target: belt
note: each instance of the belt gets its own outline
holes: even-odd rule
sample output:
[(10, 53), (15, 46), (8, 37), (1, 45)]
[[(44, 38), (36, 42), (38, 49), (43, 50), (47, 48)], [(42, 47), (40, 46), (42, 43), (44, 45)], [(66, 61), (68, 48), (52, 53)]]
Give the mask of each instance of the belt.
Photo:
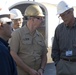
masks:
[(72, 59), (62, 58), (60, 58), (66, 61), (75, 62), (76, 62), (76, 59)]

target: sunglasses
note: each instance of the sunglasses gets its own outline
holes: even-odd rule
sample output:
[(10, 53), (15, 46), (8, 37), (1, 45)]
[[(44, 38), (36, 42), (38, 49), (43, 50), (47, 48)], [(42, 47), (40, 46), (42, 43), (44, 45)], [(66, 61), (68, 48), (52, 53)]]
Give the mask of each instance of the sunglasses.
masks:
[(6, 24), (11, 25), (13, 23), (11, 22), (5, 22), (7, 23), (3, 23), (1, 24)]
[(43, 20), (43, 17), (33, 17), (39, 20)]
[(11, 22), (6, 22), (6, 24), (11, 25), (13, 23)]

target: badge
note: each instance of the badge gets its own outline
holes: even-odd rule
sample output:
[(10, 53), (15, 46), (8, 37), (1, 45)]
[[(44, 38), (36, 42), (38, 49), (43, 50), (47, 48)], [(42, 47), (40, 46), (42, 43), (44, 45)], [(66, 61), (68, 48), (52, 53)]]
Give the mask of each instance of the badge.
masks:
[(66, 56), (72, 56), (72, 50), (68, 50), (67, 52), (66, 50)]

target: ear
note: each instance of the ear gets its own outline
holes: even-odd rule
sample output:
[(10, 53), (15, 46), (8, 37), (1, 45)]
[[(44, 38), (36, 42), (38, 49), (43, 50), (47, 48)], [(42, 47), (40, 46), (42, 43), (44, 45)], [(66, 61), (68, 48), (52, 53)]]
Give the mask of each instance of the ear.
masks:
[(4, 26), (3, 25), (0, 21), (0, 28)]
[(1, 26), (1, 21), (0, 23), (0, 28)]

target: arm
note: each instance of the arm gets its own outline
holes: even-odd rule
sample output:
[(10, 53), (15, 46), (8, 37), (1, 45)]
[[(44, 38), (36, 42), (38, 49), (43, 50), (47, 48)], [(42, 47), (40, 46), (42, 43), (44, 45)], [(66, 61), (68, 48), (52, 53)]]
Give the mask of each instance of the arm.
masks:
[(52, 48), (52, 52), (51, 57), (52, 55), (52, 59), (55, 63), (55, 67), (60, 59), (60, 53), (59, 44), (58, 33), (59, 32), (55, 31), (54, 40), (53, 41)]
[(17, 65), (23, 70), (26, 72), (27, 72), (31, 75), (38, 75), (38, 72), (35, 70), (26, 65), (20, 58), (17, 54), (16, 52), (15, 54), (15, 52), (11, 50), (10, 52)]
[(41, 69), (44, 69), (46, 65), (47, 61), (47, 54), (44, 53), (42, 56), (42, 58)]
[(17, 65), (18, 66), (24, 71), (29, 73), (31, 75), (32, 74), (33, 75), (37, 75), (37, 71), (36, 71), (25, 64), (22, 60), (18, 55), (19, 54), (17, 54), (20, 48), (20, 44), (21, 36), (19, 32), (20, 31), (14, 31), (12, 34), (12, 36), (10, 42), (10, 50), (11, 48), (10, 52)]
[(45, 66), (46, 66), (47, 60), (47, 53), (45, 53), (43, 52), (41, 63), (41, 66), (39, 70), (38, 71), (40, 75), (43, 75)]

